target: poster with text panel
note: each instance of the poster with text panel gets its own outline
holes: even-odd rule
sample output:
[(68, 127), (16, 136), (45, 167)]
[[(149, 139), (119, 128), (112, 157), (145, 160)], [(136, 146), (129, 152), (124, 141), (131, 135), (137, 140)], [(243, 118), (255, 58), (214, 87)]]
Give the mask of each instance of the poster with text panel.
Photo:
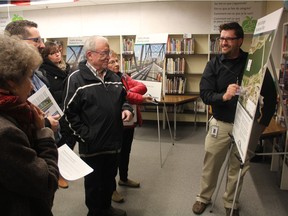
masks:
[(162, 78), (165, 56), (166, 48), (168, 36), (168, 33), (161, 33), (157, 34), (137, 35), (136, 37), (134, 49), (136, 69), (135, 72), (131, 74), (131, 77), (145, 84), (147, 88), (147, 94), (149, 94), (157, 101), (161, 101), (162, 91)]
[(260, 93), (269, 58), (270, 56), (278, 26), (283, 12), (283, 8), (278, 9), (278, 10), (259, 19), (258, 19), (249, 51), (244, 73), (241, 86), (241, 90), (238, 101), (236, 111), (234, 122), (233, 132), (232, 133), (242, 161), (245, 161), (250, 140), (252, 140), (251, 133), (252, 128), (258, 103), (260, 97)]

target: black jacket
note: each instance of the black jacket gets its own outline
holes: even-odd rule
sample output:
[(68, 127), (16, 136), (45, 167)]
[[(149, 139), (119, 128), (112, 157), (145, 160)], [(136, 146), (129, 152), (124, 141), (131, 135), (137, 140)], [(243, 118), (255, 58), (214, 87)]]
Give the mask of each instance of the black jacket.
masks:
[(44, 59), (44, 60), (41, 66), (40, 65), (39, 71), (41, 71), (43, 76), (44, 76), (48, 79), (49, 85), (49, 89), (52, 95), (56, 101), (58, 105), (62, 108), (62, 97), (66, 79), (70, 71), (70, 65), (68, 64), (66, 64), (66, 68), (65, 70), (61, 70), (58, 66), (53, 63), (48, 59)]
[(234, 120), (238, 98), (238, 96), (233, 97), (231, 100), (224, 102), (222, 98), (225, 93), (228, 86), (233, 83), (237, 83), (241, 86), (241, 83), (248, 53), (241, 51), (240, 56), (236, 59), (225, 59), (223, 55), (218, 55), (212, 59), (208, 62), (205, 69), (200, 82), (200, 96), (204, 103), (212, 106), (213, 116), (218, 120), (231, 123), (235, 121)]
[[(223, 55), (218, 55), (208, 62), (200, 82), (200, 95), (204, 103), (212, 106), (212, 110), (213, 116), (218, 120), (231, 123), (234, 122), (235, 115), (238, 98), (238, 96), (233, 97), (231, 100), (223, 102), (223, 97), (229, 84), (236, 83), (241, 84), (248, 54), (248, 53), (241, 51), (241, 55), (236, 59), (231, 60), (225, 59)], [(262, 86), (260, 94), (263, 98), (263, 106), (258, 105), (255, 116), (259, 123), (263, 125), (268, 126), (272, 117), (275, 112), (277, 101), (277, 94), (274, 82), (272, 76), (267, 68), (265, 75)]]
[(86, 65), (86, 61), (79, 63), (79, 69), (69, 75), (65, 89), (64, 96), (64, 108), (65, 118), (74, 135), (79, 143), (79, 154), (84, 157), (93, 156), (99, 154), (115, 152), (121, 149), (123, 126), (121, 114), (123, 109), (133, 110), (131, 106), (125, 102), (126, 92), (119, 77), (111, 71), (107, 70), (103, 83)]

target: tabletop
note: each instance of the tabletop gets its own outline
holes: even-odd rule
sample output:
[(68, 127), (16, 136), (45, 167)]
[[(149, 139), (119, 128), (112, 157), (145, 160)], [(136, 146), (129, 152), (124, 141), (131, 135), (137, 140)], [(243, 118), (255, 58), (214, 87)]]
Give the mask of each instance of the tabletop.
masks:
[(272, 118), (268, 126), (268, 128), (267, 126), (261, 136), (261, 138), (263, 138), (267, 136), (271, 136), (280, 135), (284, 133), (286, 133), (286, 128), (282, 126), (278, 123), (276, 122), (274, 118)]
[(199, 97), (199, 95), (165, 95), (164, 99), (159, 102), (160, 103), (170, 104), (174, 104), (178, 105), (183, 104), (190, 102), (196, 101)]

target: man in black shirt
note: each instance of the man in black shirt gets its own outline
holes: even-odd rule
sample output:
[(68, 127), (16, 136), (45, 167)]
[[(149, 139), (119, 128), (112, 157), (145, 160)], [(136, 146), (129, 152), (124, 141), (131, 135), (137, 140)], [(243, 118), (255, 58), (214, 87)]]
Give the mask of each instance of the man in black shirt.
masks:
[[(209, 203), (216, 187), (219, 173), (232, 141), (229, 135), (232, 131), (238, 98), (238, 94), (240, 87), (248, 54), (240, 49), (243, 42), (244, 35), (242, 27), (236, 22), (220, 25), (220, 39), (221, 54), (214, 57), (207, 64), (200, 82), (200, 96), (204, 103), (210, 105), (212, 108), (213, 117), (209, 124), (209, 131), (205, 140), (205, 154), (202, 174), (201, 179), (201, 184), (200, 193), (196, 196), (196, 201), (192, 209), (195, 214), (202, 214)], [(229, 158), (228, 171), (225, 192), (223, 196), (224, 206), (226, 210), (226, 214), (230, 215), (240, 167), (240, 162), (235, 155), (239, 153), (235, 144)], [(256, 112), (256, 123), (261, 127), (256, 137), (256, 142), (261, 133), (268, 124), (275, 111), (276, 99), (276, 92), (272, 77), (268, 71), (265, 76), (266, 83), (270, 85), (262, 88), (261, 95), (264, 96), (264, 103), (269, 100), (268, 112), (265, 113), (265, 121), (258, 119), (259, 116)], [(245, 163), (240, 181), (233, 212), (233, 216), (239, 216), (239, 205), (238, 201), (243, 181), (243, 177), (249, 168), (248, 162)], [(266, 91), (262, 89), (270, 89), (270, 94), (263, 95)]]

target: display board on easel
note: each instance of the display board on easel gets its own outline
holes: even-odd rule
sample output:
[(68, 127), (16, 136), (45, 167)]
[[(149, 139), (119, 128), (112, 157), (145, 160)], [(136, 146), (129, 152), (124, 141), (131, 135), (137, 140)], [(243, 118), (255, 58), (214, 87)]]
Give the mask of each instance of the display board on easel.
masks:
[(71, 70), (73, 71), (77, 68), (79, 63), (83, 60), (85, 59), (85, 55), (83, 51), (83, 47), (87, 37), (70, 37), (68, 38), (67, 47), (66, 62), (71, 66)]
[(235, 118), (234, 123), (233, 131), (232, 133), (242, 161), (246, 161), (245, 160), (247, 153), (249, 143), (251, 136), (251, 132), (259, 99), (263, 81), (269, 59), (273, 45), (278, 26), (282, 15), (283, 8), (282, 8), (258, 20), (256, 26), (253, 37), (251, 46), (249, 52), (247, 61), (241, 86), (241, 91), (237, 105)]
[(162, 77), (165, 58), (166, 47), (168, 36), (167, 32), (162, 34), (138, 35), (137, 34), (134, 48), (134, 52), (136, 61), (136, 72), (132, 73), (131, 76), (132, 78), (142, 82), (146, 85), (147, 89), (147, 94), (150, 94), (156, 101), (161, 101), (162, 97)]

